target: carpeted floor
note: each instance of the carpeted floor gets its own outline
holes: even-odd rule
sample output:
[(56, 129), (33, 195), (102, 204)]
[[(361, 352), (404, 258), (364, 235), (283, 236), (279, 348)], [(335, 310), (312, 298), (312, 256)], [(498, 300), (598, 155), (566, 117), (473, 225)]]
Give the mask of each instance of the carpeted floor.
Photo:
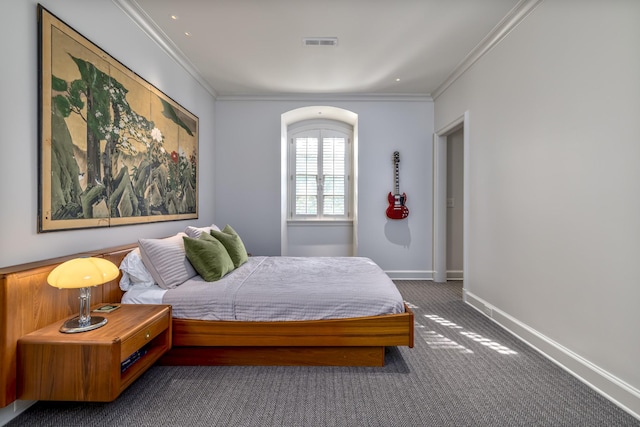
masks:
[(398, 287), (416, 315), (415, 348), (392, 348), (387, 351), (385, 368), (322, 367), (153, 367), (114, 402), (106, 404), (39, 402), (13, 421), (8, 426), (268, 426), (608, 426), (640, 426), (640, 422), (522, 343), (461, 301), (461, 284), (454, 282), (440, 284), (424, 281), (397, 281)]

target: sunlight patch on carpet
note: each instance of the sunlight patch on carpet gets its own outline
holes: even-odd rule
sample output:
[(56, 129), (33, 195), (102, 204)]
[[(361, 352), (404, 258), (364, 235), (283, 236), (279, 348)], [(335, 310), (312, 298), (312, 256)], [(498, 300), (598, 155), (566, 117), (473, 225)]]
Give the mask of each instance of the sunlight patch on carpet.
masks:
[(461, 330), (463, 327), (436, 314), (426, 314), (424, 317), (445, 327), (452, 329), (460, 329), (459, 333), (465, 337), (468, 338), (497, 352), (504, 355), (514, 355), (518, 353), (499, 343), (474, 332)]

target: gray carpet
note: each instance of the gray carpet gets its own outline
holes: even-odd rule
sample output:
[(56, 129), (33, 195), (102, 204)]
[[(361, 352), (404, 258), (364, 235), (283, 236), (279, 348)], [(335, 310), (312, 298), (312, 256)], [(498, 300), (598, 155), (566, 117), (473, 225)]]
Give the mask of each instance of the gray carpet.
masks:
[(397, 281), (398, 286), (406, 301), (412, 305), (416, 318), (415, 348), (388, 348), (384, 368), (308, 367), (153, 367), (114, 402), (106, 404), (39, 402), (7, 426), (293, 426), (639, 426), (640, 422), (522, 343), (461, 301), (460, 283), (435, 284), (427, 281)]

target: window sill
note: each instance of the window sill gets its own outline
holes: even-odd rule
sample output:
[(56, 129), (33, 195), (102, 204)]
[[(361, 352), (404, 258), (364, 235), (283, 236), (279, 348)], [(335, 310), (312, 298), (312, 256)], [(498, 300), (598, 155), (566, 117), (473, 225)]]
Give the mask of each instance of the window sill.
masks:
[(287, 226), (339, 226), (343, 225), (348, 226), (352, 226), (354, 221), (353, 219), (287, 219)]

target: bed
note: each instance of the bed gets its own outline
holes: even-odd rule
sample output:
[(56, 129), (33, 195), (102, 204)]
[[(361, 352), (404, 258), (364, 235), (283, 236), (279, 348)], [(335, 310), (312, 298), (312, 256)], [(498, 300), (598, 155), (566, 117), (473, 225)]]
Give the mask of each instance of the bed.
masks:
[[(158, 363), (170, 365), (322, 365), (345, 366), (384, 366), (385, 347), (396, 346), (413, 347), (413, 314), (405, 304), (398, 313), (375, 315), (350, 315), (346, 308), (338, 318), (324, 318), (309, 320), (249, 320), (193, 319), (174, 317), (172, 321), (173, 347)], [(50, 271), (64, 261), (81, 255), (104, 257), (120, 266), (130, 254), (141, 250), (142, 239), (138, 243), (8, 268), (0, 269), (0, 313), (2, 324), (0, 357), (1, 373), (0, 408), (19, 398), (16, 394), (16, 343), (21, 336), (54, 322), (77, 314), (77, 293), (72, 290), (58, 290), (46, 284), (46, 277)], [(123, 279), (119, 278), (93, 290), (92, 303), (119, 303), (126, 292), (122, 289)], [(269, 257), (250, 257), (246, 267), (266, 261)], [(162, 297), (175, 292), (163, 289)]]

